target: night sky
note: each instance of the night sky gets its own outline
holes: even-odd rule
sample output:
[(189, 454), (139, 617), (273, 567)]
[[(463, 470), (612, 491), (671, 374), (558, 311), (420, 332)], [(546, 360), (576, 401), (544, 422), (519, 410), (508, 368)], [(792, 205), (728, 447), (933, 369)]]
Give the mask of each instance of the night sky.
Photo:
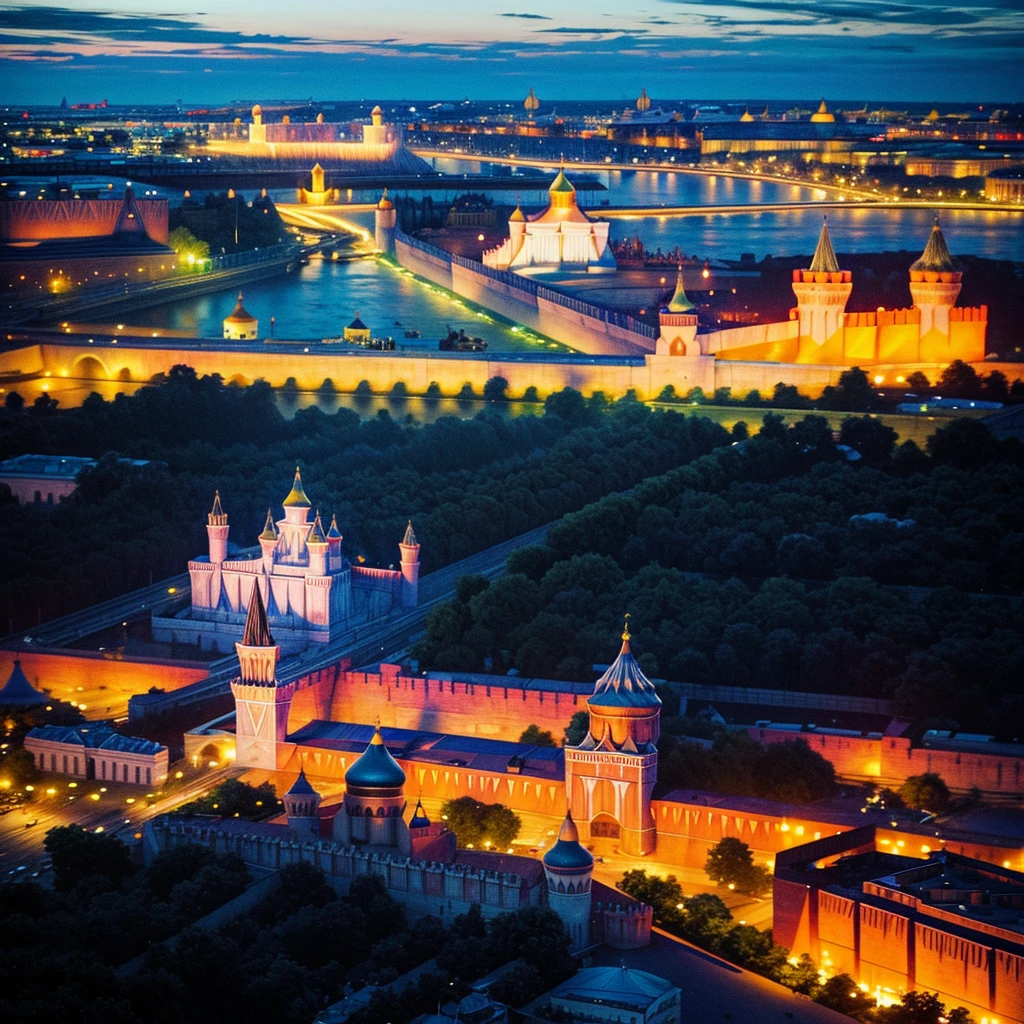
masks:
[(362, 5), (348, 0), (310, 0), (294, 5), (275, 0), (158, 0), (149, 12), (144, 0), (87, 1), (65, 7), (0, 3), (0, 100), (13, 104), (99, 101), (118, 103), (217, 102), (254, 98), (362, 98), (519, 99), (532, 85), (542, 100), (634, 98), (642, 86), (654, 97), (745, 99), (825, 96), (872, 102), (909, 100), (952, 103), (1024, 99), (1024, 0), (733, 0), (725, 4), (686, 0), (647, 0), (638, 6), (618, 0), (506, 3), (452, 0), (434, 4), (404, 0)]

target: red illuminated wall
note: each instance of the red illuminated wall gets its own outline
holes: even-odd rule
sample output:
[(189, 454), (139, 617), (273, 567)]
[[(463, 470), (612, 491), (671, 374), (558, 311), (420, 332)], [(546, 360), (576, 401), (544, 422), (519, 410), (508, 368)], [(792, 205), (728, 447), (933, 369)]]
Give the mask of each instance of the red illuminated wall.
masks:
[[(119, 200), (110, 198), (101, 200), (12, 200), (0, 202), (0, 242), (80, 238), (111, 235), (123, 205)], [(142, 221), (150, 238), (165, 245), (168, 239), (168, 199), (137, 198), (136, 202)]]

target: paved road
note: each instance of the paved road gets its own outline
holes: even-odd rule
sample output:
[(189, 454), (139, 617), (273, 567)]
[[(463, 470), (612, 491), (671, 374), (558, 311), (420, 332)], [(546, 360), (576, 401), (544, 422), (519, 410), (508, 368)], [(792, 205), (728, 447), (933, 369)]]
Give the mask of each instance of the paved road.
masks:
[(201, 769), (174, 787), (166, 796), (147, 802), (145, 787), (71, 779), (60, 775), (47, 776), (35, 785), (36, 800), (0, 817), (0, 880), (23, 876), (29, 877), (37, 870), (45, 880), (46, 872), (41, 869), (46, 857), (43, 844), (48, 830), (59, 825), (78, 824), (91, 830), (101, 828), (106, 832), (134, 831), (145, 822), (201, 795), (227, 778), (241, 774), (241, 770), (232, 766), (218, 769)]

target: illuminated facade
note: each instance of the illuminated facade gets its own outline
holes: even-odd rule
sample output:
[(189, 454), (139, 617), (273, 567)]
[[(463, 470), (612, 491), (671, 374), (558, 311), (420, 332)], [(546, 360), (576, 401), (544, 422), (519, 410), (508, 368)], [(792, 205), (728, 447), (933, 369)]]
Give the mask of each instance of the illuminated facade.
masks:
[(549, 188), (549, 206), (540, 213), (526, 217), (518, 205), (508, 221), (509, 237), (499, 246), (483, 253), (482, 259), (485, 266), (522, 272), (553, 270), (582, 269), (592, 271), (615, 271), (616, 265), (608, 243), (609, 223), (590, 219), (578, 206), (575, 189), (561, 169)]
[(207, 519), (209, 554), (190, 561), (191, 607), (173, 618), (153, 616), (154, 635), (161, 639), (200, 644), (204, 648), (227, 651), (242, 631), (254, 587), (259, 587), (267, 618), (289, 651), (313, 642), (327, 642), (353, 623), (417, 604), (420, 548), (410, 523), (400, 544), (400, 570), (382, 569), (352, 565), (342, 552), (342, 536), (334, 519), (325, 531), (318, 511), (310, 521), (312, 507), (297, 468), (292, 489), (283, 501), (284, 516), (275, 523), (270, 509), (259, 540), (260, 556), (240, 559), (228, 559), (229, 522), (218, 493)]

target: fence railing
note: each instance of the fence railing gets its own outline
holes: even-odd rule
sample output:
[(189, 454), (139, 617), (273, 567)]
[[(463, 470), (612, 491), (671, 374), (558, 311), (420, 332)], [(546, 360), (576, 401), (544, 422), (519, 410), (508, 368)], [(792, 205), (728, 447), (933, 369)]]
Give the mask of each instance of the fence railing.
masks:
[(658, 339), (658, 330), (637, 318), (582, 300), (545, 286), (536, 281), (510, 271), (488, 267), (479, 262), (457, 255), (396, 230), (396, 239), (428, 256), (471, 270), (508, 287), (574, 311), (581, 314), (652, 340)]

